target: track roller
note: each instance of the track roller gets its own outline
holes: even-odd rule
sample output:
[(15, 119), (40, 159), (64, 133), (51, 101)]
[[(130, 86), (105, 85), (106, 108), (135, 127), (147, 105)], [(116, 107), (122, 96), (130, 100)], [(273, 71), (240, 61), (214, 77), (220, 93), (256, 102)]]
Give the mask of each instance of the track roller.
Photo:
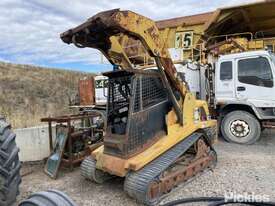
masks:
[(107, 180), (112, 178), (112, 176), (111, 175), (100, 170), (96, 168), (96, 160), (95, 160), (90, 156), (86, 158), (85, 158), (83, 162), (81, 164), (81, 175), (85, 178), (89, 180), (93, 181), (99, 184), (101, 184)]

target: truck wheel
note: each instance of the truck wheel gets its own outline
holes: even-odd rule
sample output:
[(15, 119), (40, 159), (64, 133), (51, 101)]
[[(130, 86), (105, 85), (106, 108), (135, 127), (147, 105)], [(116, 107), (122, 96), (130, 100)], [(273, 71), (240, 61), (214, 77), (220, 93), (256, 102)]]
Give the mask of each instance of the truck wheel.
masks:
[(15, 143), (15, 139), (16, 135), (11, 131), (11, 126), (7, 123), (3, 117), (0, 117), (0, 206), (10, 206), (16, 201), (16, 197), (19, 193), (19, 184), (21, 183), (20, 170), (21, 166), (18, 155), (19, 150)]
[(221, 123), (221, 131), (224, 138), (226, 141), (241, 144), (252, 144), (256, 142), (260, 137), (261, 131), (261, 127), (259, 121), (251, 114), (245, 111), (234, 111), (227, 114), (226, 115), (223, 119)]

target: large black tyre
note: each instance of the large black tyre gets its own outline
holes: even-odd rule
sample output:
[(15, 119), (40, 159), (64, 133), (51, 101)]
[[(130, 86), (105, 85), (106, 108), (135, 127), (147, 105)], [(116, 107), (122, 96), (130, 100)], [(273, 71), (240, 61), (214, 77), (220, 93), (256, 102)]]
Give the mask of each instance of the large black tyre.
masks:
[(243, 111), (237, 110), (239, 111), (234, 111), (227, 114), (225, 116), (222, 120), (220, 126), (222, 135), (226, 141), (239, 144), (252, 144), (256, 142), (260, 137), (261, 133), (261, 127), (259, 122), (254, 115), (250, 114), (249, 112)]
[(21, 166), (18, 155), (19, 150), (15, 143), (15, 139), (16, 135), (11, 131), (11, 126), (7, 123), (3, 117), (0, 117), (0, 206), (10, 206), (16, 201), (16, 197), (19, 193), (19, 185), (21, 182), (20, 170)]
[(25, 200), (20, 203), (19, 206), (77, 206), (76, 204), (69, 196), (62, 192), (57, 190), (49, 190), (47, 191), (39, 192), (35, 193), (28, 197), (29, 198)]

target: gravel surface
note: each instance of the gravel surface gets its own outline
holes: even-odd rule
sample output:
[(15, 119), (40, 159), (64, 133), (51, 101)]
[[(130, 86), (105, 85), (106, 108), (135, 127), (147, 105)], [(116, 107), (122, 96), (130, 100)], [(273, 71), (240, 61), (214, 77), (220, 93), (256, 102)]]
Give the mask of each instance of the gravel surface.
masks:
[[(163, 201), (173, 200), (184, 197), (211, 196), (222, 196), (226, 193), (233, 192), (243, 194), (253, 194), (269, 196), (270, 200), (275, 201), (275, 132), (270, 130), (264, 132), (260, 141), (253, 145), (249, 146), (230, 144), (221, 140), (215, 145), (218, 155), (218, 163), (214, 171), (208, 171), (204, 173), (185, 186), (181, 186), (172, 191), (168, 197)], [(79, 167), (72, 172), (64, 170), (61, 171), (57, 180), (52, 180), (43, 173), (43, 165), (23, 165), (22, 173), (32, 171), (32, 173), (24, 176), (21, 186), (21, 193), (17, 201), (24, 199), (34, 192), (50, 189), (57, 189), (65, 192), (80, 206), (107, 205), (117, 206), (124, 205), (134, 206), (139, 204), (134, 201), (123, 192), (123, 179), (117, 178), (101, 185), (90, 182), (81, 177)]]

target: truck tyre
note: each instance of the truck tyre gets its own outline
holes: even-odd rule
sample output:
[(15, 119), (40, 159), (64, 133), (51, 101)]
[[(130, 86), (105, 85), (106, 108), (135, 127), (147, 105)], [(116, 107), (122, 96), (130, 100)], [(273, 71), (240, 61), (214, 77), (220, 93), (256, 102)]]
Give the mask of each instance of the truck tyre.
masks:
[(69, 196), (62, 192), (57, 190), (49, 190), (47, 191), (39, 192), (35, 193), (28, 197), (29, 198), (25, 200), (20, 203), (19, 206), (77, 206), (76, 204)]
[(18, 154), (19, 150), (15, 143), (15, 139), (16, 135), (11, 131), (11, 125), (6, 122), (4, 118), (0, 116), (0, 206), (10, 206), (16, 201), (16, 197), (19, 193), (19, 185), (21, 182), (20, 172), (21, 164), (19, 160)]
[(234, 143), (243, 144), (252, 144), (256, 142), (260, 137), (261, 131), (261, 127), (259, 122), (254, 115), (251, 114), (245, 111), (234, 111), (225, 115), (221, 122), (221, 129), (222, 135), (226, 141)]

